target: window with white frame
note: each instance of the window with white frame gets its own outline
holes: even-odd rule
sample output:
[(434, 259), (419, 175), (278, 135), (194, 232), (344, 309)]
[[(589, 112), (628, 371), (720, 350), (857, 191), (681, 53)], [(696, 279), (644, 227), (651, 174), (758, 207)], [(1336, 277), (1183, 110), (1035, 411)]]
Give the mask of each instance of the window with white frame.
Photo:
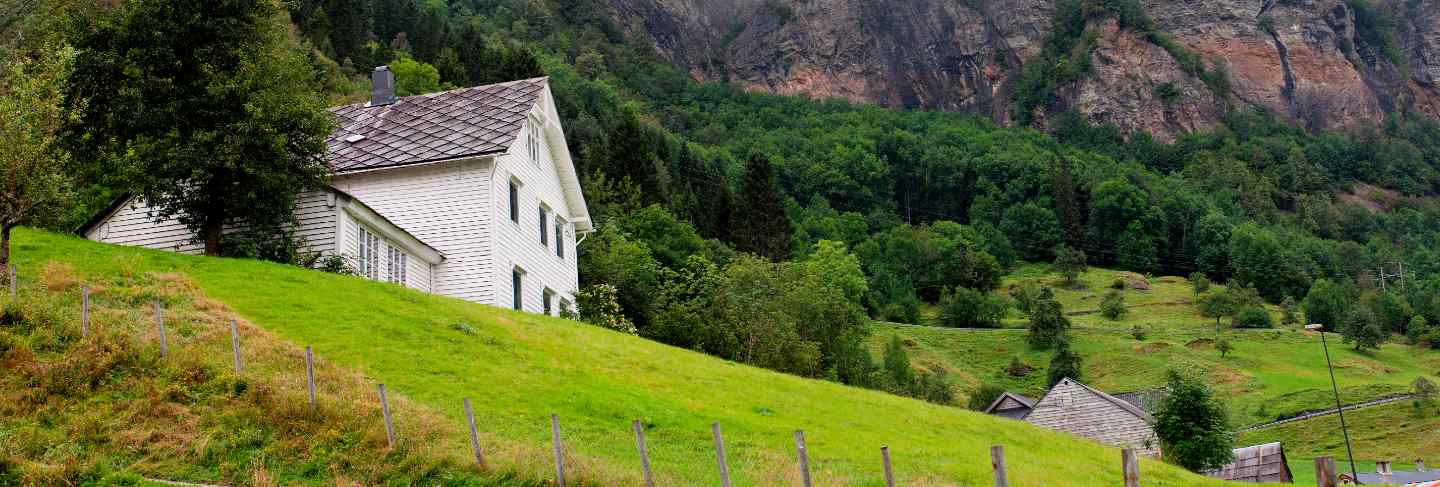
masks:
[(509, 207), (510, 219), (517, 224), (519, 221), (519, 183), (513, 179), (509, 183)]
[(539, 231), (540, 243), (548, 247), (549, 243), (548, 232), (548, 208), (542, 205), (538, 210)]
[(530, 159), (538, 166), (540, 162), (540, 134), (537, 120), (531, 119), (528, 125), (527, 138), (527, 143)]
[(382, 242), (379, 236), (362, 226), (358, 226), (359, 268), (361, 276), (371, 279), (378, 279), (380, 274), (380, 249)]
[(389, 282), (396, 283), (404, 286), (407, 282), (407, 274), (408, 255), (402, 250), (392, 245), (388, 246), (388, 278)]
[(553, 315), (552, 310), (555, 294), (551, 289), (545, 288), (542, 293), (543, 313), (547, 315)]

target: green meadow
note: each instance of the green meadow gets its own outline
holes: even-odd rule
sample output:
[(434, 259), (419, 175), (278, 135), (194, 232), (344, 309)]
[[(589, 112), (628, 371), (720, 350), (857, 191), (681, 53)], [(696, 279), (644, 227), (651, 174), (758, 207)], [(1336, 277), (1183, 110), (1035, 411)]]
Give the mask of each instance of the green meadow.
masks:
[[(558, 413), (574, 480), (597, 485), (636, 484), (640, 474), (629, 422), (638, 418), (646, 427), (652, 464), (663, 485), (717, 484), (710, 423), (722, 424), (735, 485), (778, 485), (798, 483), (792, 432), (805, 430), (813, 472), (820, 485), (882, 485), (879, 447), (889, 446), (900, 482), (909, 485), (983, 485), (992, 481), (987, 450), (993, 444), (1005, 444), (1012, 485), (1080, 486), (1117, 484), (1120, 480), (1119, 450), (1020, 423), (866, 390), (757, 369), (571, 321), (514, 312), (420, 293), (382, 283), (260, 262), (190, 256), (97, 244), (75, 238), (21, 229), (14, 244), (26, 300), (73, 300), (73, 288), (37, 282), (38, 270), (59, 267), (74, 281), (105, 283), (118, 293), (133, 276), (163, 276), (170, 281), (192, 283), (198, 296), (166, 300), (176, 311), (171, 347), (215, 350), (195, 355), (222, 370), (227, 362), (217, 309), (238, 316), (245, 327), (274, 338), (285, 351), (254, 374), (275, 374), (274, 383), (293, 389), (302, 366), (295, 351), (309, 344), (325, 366), (351, 371), (371, 385), (385, 382), (391, 391), (399, 437), (453, 457), (453, 465), (464, 465), (469, 452), (460, 404), (464, 397), (474, 402), (484, 448), (495, 454), (495, 469), (520, 480), (548, 477), (549, 414)], [(944, 330), (914, 334), (937, 359), (959, 360), (958, 342), (994, 350), (1019, 349), (1016, 332), (973, 334)], [(1145, 485), (1166, 486), (1219, 484), (1149, 459), (1141, 464)], [(184, 470), (162, 454), (116, 468), (150, 476)], [(333, 468), (292, 471), (288, 481), (305, 484), (335, 483)], [(115, 312), (143, 324), (147, 290), (131, 290), (130, 309)], [(1101, 386), (1142, 382), (1097, 375)], [(73, 398), (100, 406), (112, 397)], [(343, 397), (362, 403), (374, 398), (359, 392)], [(1258, 349), (1240, 348), (1236, 357), (1260, 354)], [(23, 450), (44, 452), (49, 445), (27, 445)], [(183, 323), (187, 316), (206, 316), (204, 322)], [(284, 405), (304, 397), (291, 391)], [(373, 417), (373, 406), (353, 414)], [(991, 355), (1008, 361), (1009, 351)]]
[[(1204, 375), (1230, 409), (1232, 422), (1238, 426), (1267, 422), (1334, 405), (1319, 334), (1302, 330), (1300, 325), (1281, 326), (1279, 308), (1270, 307), (1277, 328), (1264, 330), (1233, 329), (1226, 318), (1217, 334), (1214, 318), (1201, 317), (1194, 304), (1196, 298), (1189, 280), (1175, 276), (1148, 278), (1150, 291), (1125, 290), (1128, 313), (1118, 321), (1105, 318), (1098, 312), (1100, 300), (1121, 272), (1094, 268), (1082, 275), (1079, 287), (1062, 286), (1060, 278), (1040, 265), (1023, 267), (1005, 279), (1001, 292), (1026, 284), (1051, 286), (1072, 322), (1071, 345), (1083, 358), (1084, 382), (1108, 392), (1127, 392), (1161, 386), (1168, 368), (1182, 368)], [(1043, 392), (1050, 351), (1032, 349), (1024, 342), (1026, 318), (1013, 309), (1004, 329), (976, 330), (877, 323), (871, 349), (878, 354), (893, 334), (905, 340), (912, 363), (921, 368), (946, 371), (961, 399), (981, 383), (991, 383), (1038, 398)], [(1333, 334), (1327, 336), (1342, 399), (1350, 403), (1408, 391), (1416, 377), (1440, 382), (1440, 352), (1402, 344), (1398, 338), (1375, 351), (1357, 352)], [(1014, 357), (1035, 370), (1018, 377), (1004, 371)], [(1213, 345), (1222, 336), (1234, 349), (1223, 358)], [(1137, 325), (1145, 329), (1145, 340), (1137, 340), (1129, 331)], [(1223, 286), (1212, 286), (1210, 292), (1218, 292)]]

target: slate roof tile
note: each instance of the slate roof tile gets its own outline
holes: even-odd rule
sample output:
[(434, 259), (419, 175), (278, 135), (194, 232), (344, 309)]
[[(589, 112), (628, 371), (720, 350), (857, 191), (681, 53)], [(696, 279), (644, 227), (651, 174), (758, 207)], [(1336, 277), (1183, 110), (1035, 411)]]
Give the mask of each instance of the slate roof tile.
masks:
[[(529, 79), (400, 98), (393, 104), (375, 107), (362, 103), (336, 107), (330, 110), (336, 119), (337, 127), (327, 139), (327, 159), (333, 170), (342, 172), (398, 166), (469, 156), (500, 153), (507, 150), (525, 121), (526, 114), (538, 100), (547, 82), (546, 78)], [(345, 138), (357, 134), (366, 137), (354, 143), (346, 142)]]

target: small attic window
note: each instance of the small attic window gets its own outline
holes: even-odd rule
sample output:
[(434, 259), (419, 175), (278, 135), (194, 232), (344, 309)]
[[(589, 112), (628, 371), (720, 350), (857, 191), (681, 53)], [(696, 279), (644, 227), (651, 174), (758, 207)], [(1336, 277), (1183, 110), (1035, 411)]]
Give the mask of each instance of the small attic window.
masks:
[(352, 144), (364, 140), (366, 137), (360, 134), (352, 134), (345, 137), (344, 141)]

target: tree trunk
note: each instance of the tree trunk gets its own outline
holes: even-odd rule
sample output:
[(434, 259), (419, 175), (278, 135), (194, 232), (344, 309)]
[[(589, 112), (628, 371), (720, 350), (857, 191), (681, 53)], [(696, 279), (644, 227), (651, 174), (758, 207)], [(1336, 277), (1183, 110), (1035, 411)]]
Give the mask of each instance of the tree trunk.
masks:
[(211, 218), (207, 220), (203, 230), (204, 242), (205, 247), (204, 251), (204, 255), (209, 256), (220, 256), (221, 240), (223, 228), (223, 220)]
[(10, 237), (13, 226), (8, 224), (4, 224), (0, 226), (0, 269), (7, 269), (10, 262)]

